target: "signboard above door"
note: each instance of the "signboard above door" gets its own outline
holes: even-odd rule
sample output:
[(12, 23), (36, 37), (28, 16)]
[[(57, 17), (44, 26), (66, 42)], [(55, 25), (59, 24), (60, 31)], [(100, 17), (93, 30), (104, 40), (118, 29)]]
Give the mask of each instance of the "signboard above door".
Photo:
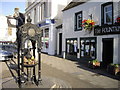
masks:
[(120, 25), (108, 25), (104, 26), (96, 26), (94, 29), (94, 35), (103, 35), (116, 34), (120, 34)]

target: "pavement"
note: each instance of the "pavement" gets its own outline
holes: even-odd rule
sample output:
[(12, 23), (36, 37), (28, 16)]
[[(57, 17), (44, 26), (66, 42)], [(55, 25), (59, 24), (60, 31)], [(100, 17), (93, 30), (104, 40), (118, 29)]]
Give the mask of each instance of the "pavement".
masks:
[[(42, 63), (41, 65), (42, 69), (41, 73), (42, 77), (42, 84), (36, 87), (35, 85), (26, 86), (26, 85), (22, 88), (51, 88), (49, 89), (56, 88), (90, 88), (100, 88), (100, 90), (102, 89), (115, 88), (120, 88), (120, 81), (107, 73), (100, 70), (101, 69), (94, 70), (90, 69), (84, 65), (80, 64), (76, 61), (72, 61), (65, 59), (53, 56), (50, 56), (46, 54), (42, 54), (41, 57)], [(2, 67), (2, 73), (0, 71), (0, 75), (2, 74), (2, 78), (0, 80), (2, 80), (2, 88), (18, 88), (18, 86), (16, 82), (15, 81), (15, 77), (17, 77), (17, 74), (15, 70), (11, 70), (11, 72), (9, 68), (10, 63), (0, 62), (0, 63)], [(112, 77), (109, 77), (110, 76)]]
[[(79, 63), (79, 65), (77, 61), (75, 62), (76, 61), (71, 61), (66, 59), (58, 58), (60, 57), (49, 56), (45, 54), (42, 54), (42, 62), (48, 65), (50, 65), (50, 66), (60, 70), (64, 72), (68, 73), (72, 75), (74, 75), (81, 80), (86, 81), (94, 85), (98, 86), (102, 88), (117, 88), (119, 87), (120, 89), (120, 81), (116, 79), (115, 78), (114, 80), (115, 76), (110, 75), (106, 72), (102, 72), (101, 70), (94, 70), (90, 69), (87, 67)], [(95, 71), (97, 72), (92, 72)], [(110, 76), (112, 77), (109, 77)]]

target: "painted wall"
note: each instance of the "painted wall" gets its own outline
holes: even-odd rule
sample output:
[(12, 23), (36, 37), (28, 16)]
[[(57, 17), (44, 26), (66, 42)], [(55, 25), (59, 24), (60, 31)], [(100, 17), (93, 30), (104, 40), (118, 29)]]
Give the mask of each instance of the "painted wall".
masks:
[(118, 43), (118, 62), (120, 65), (120, 34), (118, 37), (119, 42)]

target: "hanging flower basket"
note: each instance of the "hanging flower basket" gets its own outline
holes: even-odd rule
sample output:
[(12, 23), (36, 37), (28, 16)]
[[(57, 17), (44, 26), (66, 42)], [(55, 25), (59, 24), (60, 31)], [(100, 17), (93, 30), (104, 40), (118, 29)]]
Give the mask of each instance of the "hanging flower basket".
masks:
[(116, 24), (120, 25), (120, 17), (117, 17), (116, 20), (115, 24)]
[(89, 31), (90, 33), (92, 31), (95, 25), (95, 22), (94, 21), (89, 19), (87, 21), (86, 19), (82, 21), (82, 25), (84, 28), (84, 29)]

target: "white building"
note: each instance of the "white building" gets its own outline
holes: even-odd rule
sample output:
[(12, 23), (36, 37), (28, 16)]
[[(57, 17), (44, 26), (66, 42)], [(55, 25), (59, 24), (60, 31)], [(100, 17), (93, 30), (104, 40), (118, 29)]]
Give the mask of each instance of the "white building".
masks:
[[(80, 60), (83, 60), (98, 59), (98, 60), (103, 62), (103, 65), (106, 65), (110, 63), (118, 64), (119, 63), (120, 65), (120, 26), (115, 24), (117, 16), (118, 17), (120, 17), (120, 0), (116, 0), (116, 2), (111, 2), (114, 0), (106, 0), (97, 2), (96, 0), (83, 0), (86, 2), (72, 2), (70, 3), (64, 8), (63, 13), (63, 28), (62, 35), (63, 33), (62, 42), (62, 52), (64, 52), (63, 57), (66, 58), (76, 58)], [(85, 19), (90, 19), (94, 20), (96, 25), (100, 25), (99, 26), (93, 29), (91, 33), (88, 31), (86, 29), (86, 32), (82, 26), (82, 21)], [(92, 18), (90, 17), (92, 14)]]
[[(0, 41), (8, 41), (15, 42), (16, 38), (16, 28), (8, 27), (7, 19), (6, 16), (0, 15), (0, 34), (1, 32), (0, 37)], [(11, 19), (10, 22), (15, 25), (16, 25), (16, 20), (15, 19)]]
[(47, 53), (51, 55), (55, 55), (57, 52), (56, 53), (57, 47), (57, 37), (56, 33), (57, 33), (56, 27), (62, 24), (62, 10), (67, 4), (68, 3), (67, 0), (32, 0), (30, 3), (30, 1), (26, 3), (26, 14), (25, 12), (26, 19), (29, 14), (32, 20), (32, 23), (38, 25), (42, 31), (43, 32), (42, 39), (42, 52), (43, 52)]

